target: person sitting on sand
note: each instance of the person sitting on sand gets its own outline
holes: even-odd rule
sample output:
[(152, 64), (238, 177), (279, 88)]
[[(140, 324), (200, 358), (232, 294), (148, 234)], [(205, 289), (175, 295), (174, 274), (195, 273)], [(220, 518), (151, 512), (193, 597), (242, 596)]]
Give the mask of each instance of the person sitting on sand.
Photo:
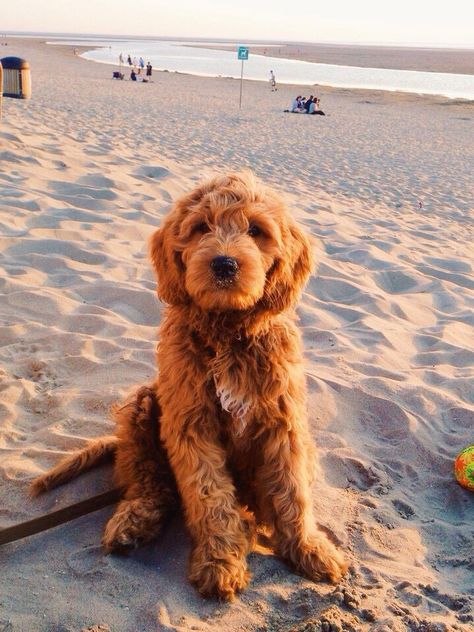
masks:
[(130, 80), (135, 81), (137, 81), (137, 76), (134, 69), (132, 69), (131, 72), (130, 76)]
[(310, 114), (316, 115), (315, 114), (321, 115), (325, 115), (325, 114), (320, 108), (320, 101), (318, 98), (314, 98), (313, 102), (312, 102), (308, 111), (309, 115)]
[(306, 100), (304, 107), (306, 113), (310, 113), (309, 112), (310, 107), (313, 102), (313, 95), (309, 95), (311, 96)]
[(289, 111), (294, 113), (298, 113), (303, 111), (302, 106), (302, 100), (301, 102), (302, 96), (298, 95), (293, 101)]

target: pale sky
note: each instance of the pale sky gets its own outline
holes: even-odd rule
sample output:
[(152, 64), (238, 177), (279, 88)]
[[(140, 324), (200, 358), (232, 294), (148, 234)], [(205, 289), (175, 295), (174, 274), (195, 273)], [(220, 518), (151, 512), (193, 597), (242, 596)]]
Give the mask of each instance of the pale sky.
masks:
[(312, 42), (411, 43), (464, 46), (474, 48), (474, 0), (198, 0), (74, 0), (3, 0), (0, 14), (0, 31), (24, 31), (138, 35), (218, 38), (308, 41)]

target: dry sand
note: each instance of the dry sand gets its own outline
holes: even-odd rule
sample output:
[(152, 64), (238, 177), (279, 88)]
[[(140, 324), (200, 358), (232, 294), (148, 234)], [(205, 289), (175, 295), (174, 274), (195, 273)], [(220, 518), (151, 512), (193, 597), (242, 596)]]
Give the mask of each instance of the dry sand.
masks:
[(273, 94), (262, 82), (245, 83), (243, 112), (238, 111), (238, 82), (159, 72), (148, 85), (110, 80), (112, 68), (75, 58), (69, 48), (12, 39), (6, 53), (24, 56), (32, 64), (33, 100), (5, 99), (0, 132), (1, 321), (0, 338), (0, 526), (6, 527), (106, 489), (112, 479), (106, 467), (33, 502), (27, 498), (28, 481), (89, 438), (111, 432), (108, 405), (154, 375), (154, 348), (160, 313), (145, 243), (175, 198), (203, 177), (224, 170), (247, 166), (287, 195), (295, 216), (324, 243), (318, 275), (310, 280), (299, 308), (307, 359), (310, 421), (321, 459), (314, 497), (318, 519), (345, 548), (352, 562), (351, 573), (338, 588), (299, 578), (265, 549), (251, 554), (252, 581), (248, 591), (231, 606), (202, 600), (185, 579), (189, 541), (179, 515), (158, 541), (126, 558), (102, 555), (100, 535), (111, 508), (0, 549), (0, 629), (4, 632), (76, 632), (96, 625), (113, 632), (186, 631), (334, 632), (341, 630), (381, 632), (473, 630), (473, 495), (453, 482), (452, 463), (457, 452), (473, 440), (474, 417), (473, 254), (473, 105), (449, 100), (361, 91), (318, 90), (327, 117), (296, 116), (282, 113), (300, 87), (288, 86)]

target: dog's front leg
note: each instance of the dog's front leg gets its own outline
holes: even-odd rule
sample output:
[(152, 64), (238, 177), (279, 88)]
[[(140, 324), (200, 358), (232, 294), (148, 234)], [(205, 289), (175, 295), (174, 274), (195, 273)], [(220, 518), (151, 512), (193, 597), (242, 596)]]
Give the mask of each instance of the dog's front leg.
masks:
[[(204, 596), (215, 596), (230, 601), (235, 593), (245, 588), (250, 576), (247, 570), (246, 555), (250, 546), (249, 527), (237, 504), (233, 482), (225, 466), (226, 458), (224, 450), (210, 428), (215, 420), (206, 420), (203, 411), (207, 406), (199, 406), (191, 425), (188, 418), (167, 420), (164, 406), (162, 433), (181, 496), (187, 522), (193, 541), (189, 575), (190, 580)], [(182, 429), (178, 434), (176, 428)]]
[(269, 428), (263, 448), (263, 464), (257, 474), (257, 483), (260, 490), (259, 494), (264, 504), (270, 503), (270, 508), (265, 507), (267, 515), (271, 515), (274, 523), (277, 552), (294, 566), (298, 572), (313, 580), (327, 579), (333, 582), (338, 581), (348, 568), (342, 553), (332, 544), (324, 533), (316, 529), (313, 514), (308, 462), (310, 455), (309, 438), (304, 429), (296, 423), (290, 430), (282, 419), (280, 424)]

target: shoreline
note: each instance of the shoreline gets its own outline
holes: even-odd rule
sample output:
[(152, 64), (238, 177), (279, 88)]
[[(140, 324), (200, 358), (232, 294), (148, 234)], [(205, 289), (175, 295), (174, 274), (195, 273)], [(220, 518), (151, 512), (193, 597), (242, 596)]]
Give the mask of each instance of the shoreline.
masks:
[[(372, 93), (391, 94), (400, 99), (403, 95), (411, 96), (416, 98), (442, 100), (448, 99), (452, 102), (467, 105), (474, 105), (474, 98), (417, 92), (406, 90), (368, 87), (346, 86), (322, 83), (306, 83), (284, 82), (277, 82), (278, 86), (283, 86), (287, 87), (291, 86), (300, 91), (306, 88), (310, 93), (312, 88), (322, 88), (326, 90), (345, 91), (349, 93)], [(176, 70), (171, 70), (153, 67), (153, 71), (160, 73), (169, 73), (179, 75), (208, 79), (240, 81), (239, 77), (194, 73)], [(81, 47), (84, 48), (83, 52), (79, 55), (84, 61), (101, 65), (104, 65), (120, 69), (119, 63), (103, 60), (89, 59), (82, 54), (92, 50), (97, 50), (104, 47)], [(260, 79), (256, 78), (244, 77), (244, 82), (252, 82), (264, 85), (268, 85), (268, 80)], [(122, 70), (128, 70), (131, 68), (126, 64), (122, 64)]]

